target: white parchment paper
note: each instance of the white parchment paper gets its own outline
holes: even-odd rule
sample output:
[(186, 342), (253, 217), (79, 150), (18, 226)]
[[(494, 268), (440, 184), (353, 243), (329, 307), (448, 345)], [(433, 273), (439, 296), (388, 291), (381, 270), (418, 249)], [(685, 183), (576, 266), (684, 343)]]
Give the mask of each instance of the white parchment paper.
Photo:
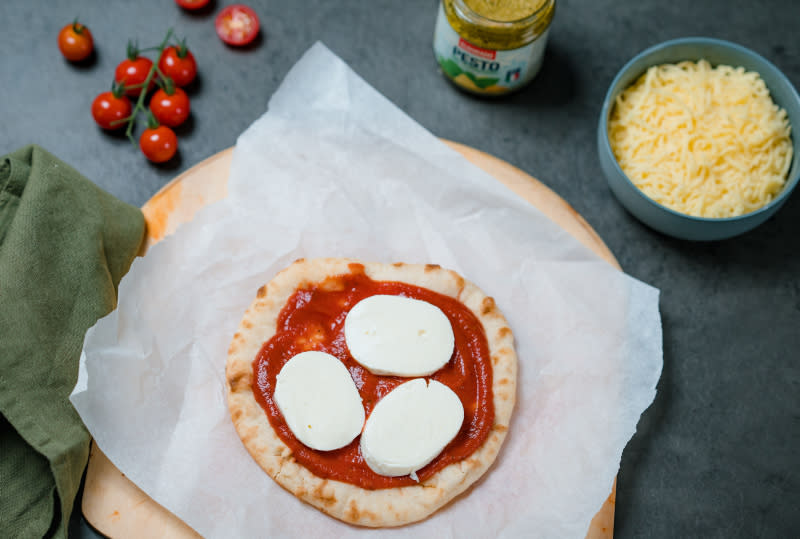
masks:
[(662, 365), (658, 291), (613, 269), (496, 180), (474, 167), (386, 100), (321, 44), (314, 45), (298, 63), (269, 102), (269, 110), (237, 139), (226, 199), (210, 206), (138, 259), (120, 285), (118, 308), (87, 331), (77, 385), (70, 399), (100, 447), (118, 468), (149, 495), (208, 538), (247, 537), (358, 537), (377, 532), (345, 525), (304, 504), (278, 486), (249, 457), (231, 423), (225, 399), (224, 370), (228, 344), (257, 288), (296, 258), (338, 256), (390, 262), (436, 263), (457, 270), (495, 298), (515, 333), (519, 360), (518, 400), (507, 440), (496, 463), (474, 489), (420, 524), (379, 532), (385, 537), (518, 537), (583, 538), (593, 517), (610, 492), (623, 449), (635, 431), (640, 414), (652, 402)]

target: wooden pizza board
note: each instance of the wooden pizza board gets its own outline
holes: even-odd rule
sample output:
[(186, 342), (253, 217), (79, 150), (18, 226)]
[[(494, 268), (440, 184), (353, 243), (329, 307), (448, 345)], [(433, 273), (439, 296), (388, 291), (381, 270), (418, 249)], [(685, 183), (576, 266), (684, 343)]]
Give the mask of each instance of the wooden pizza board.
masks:
[[(125, 477), (108, 459), (96, 445), (92, 443), (82, 503), (82, 512), (88, 523), (101, 533), (114, 539), (149, 537), (184, 539), (199, 538), (199, 534), (157, 503)], [(227, 181), (233, 150), (229, 148), (207, 159), (180, 175), (155, 194), (142, 208), (147, 223), (147, 239), (141, 253), (145, 253), (147, 248), (175, 230), (179, 224), (189, 221), (201, 207), (225, 197), (227, 190)], [(586, 246), (615, 267), (619, 266), (613, 255), (598, 235), (578, 213), (554, 192), (521, 170), (488, 154), (454, 142), (444, 141), (468, 160), (483, 169), (536, 207)], [(590, 524), (587, 539), (609, 539), (613, 537), (614, 512), (616, 488), (615, 483), (610, 495)]]

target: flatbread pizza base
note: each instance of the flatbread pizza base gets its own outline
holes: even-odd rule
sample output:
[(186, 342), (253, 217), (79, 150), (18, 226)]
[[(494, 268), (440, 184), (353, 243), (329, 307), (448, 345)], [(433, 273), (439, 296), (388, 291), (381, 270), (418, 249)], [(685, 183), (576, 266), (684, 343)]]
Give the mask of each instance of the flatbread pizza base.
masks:
[[(492, 298), (454, 272), (435, 265), (365, 263), (350, 259), (327, 258), (309, 260), (299, 259), (258, 290), (257, 296), (244, 315), (230, 346), (226, 369), (229, 408), (235, 428), (252, 457), (281, 486), (299, 498), (333, 517), (352, 524), (371, 527), (399, 526), (424, 519), (477, 481), (495, 460), (507, 432), (516, 397), (517, 363), (512, 331)], [(478, 317), (486, 333), (492, 365), (492, 387), (495, 412), (493, 425), (484, 443), (466, 459), (449, 465), (417, 485), (375, 490), (364, 489), (348, 483), (320, 478), (295, 460), (292, 452), (275, 433), (264, 411), (255, 399), (253, 392), (253, 361), (264, 343), (274, 335), (279, 314), (288, 300), (301, 287), (322, 282), (329, 276), (351, 273), (349, 264), (363, 264), (366, 275), (377, 281), (397, 281), (423, 287), (460, 300)]]

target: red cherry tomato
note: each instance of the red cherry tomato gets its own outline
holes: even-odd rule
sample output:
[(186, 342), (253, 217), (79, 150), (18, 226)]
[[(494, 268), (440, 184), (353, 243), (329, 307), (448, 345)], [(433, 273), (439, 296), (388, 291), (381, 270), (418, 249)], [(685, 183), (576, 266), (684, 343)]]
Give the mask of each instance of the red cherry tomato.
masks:
[(148, 160), (157, 163), (162, 163), (167, 161), (173, 157), (177, 150), (177, 137), (172, 129), (166, 126), (161, 125), (156, 127), (145, 129), (140, 137), (139, 142), (141, 150)]
[(192, 82), (197, 74), (197, 67), (195, 59), (192, 53), (184, 46), (170, 46), (165, 48), (159, 60), (158, 67), (164, 75), (171, 78), (176, 86), (183, 87)]
[[(126, 95), (133, 97), (138, 97), (142, 89), (141, 87), (127, 88), (133, 85), (139, 85), (144, 83), (153, 64), (151, 60), (145, 57), (138, 56), (133, 59), (128, 58), (120, 63), (115, 70), (115, 79), (117, 83), (126, 85)], [(154, 86), (155, 84), (152, 77), (147, 89), (148, 93)]]
[(182, 8), (189, 10), (195, 10), (200, 9), (204, 7), (208, 4), (210, 0), (175, 0), (175, 3)]
[(100, 94), (94, 99), (91, 109), (92, 115), (97, 124), (102, 128), (108, 130), (114, 130), (125, 126), (126, 124), (123, 120), (131, 115), (132, 110), (132, 106), (128, 98), (112, 90)]
[(188, 117), (190, 112), (190, 101), (185, 91), (180, 88), (174, 87), (172, 95), (163, 89), (157, 90), (151, 98), (150, 104), (150, 108), (153, 115), (159, 123), (172, 127), (176, 127), (183, 123)]
[(93, 52), (93, 38), (91, 33), (87, 27), (76, 21), (75, 22), (62, 28), (59, 33), (58, 38), (58, 46), (63, 56), (70, 61), (80, 61), (85, 59)]
[(255, 38), (259, 31), (259, 19), (255, 12), (249, 7), (241, 4), (235, 4), (223, 8), (215, 19), (215, 25), (217, 34), (225, 43), (235, 46), (242, 46), (251, 43)]

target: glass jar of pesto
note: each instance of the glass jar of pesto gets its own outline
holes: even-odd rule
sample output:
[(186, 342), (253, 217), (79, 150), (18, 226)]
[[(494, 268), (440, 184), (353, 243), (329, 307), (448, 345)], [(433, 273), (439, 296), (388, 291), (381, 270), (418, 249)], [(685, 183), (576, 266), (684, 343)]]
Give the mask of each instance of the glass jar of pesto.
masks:
[(501, 95), (517, 90), (532, 80), (541, 67), (548, 33), (555, 11), (555, 0), (441, 0), (434, 35), (434, 52), (443, 72), (453, 83), (470, 92), (481, 95)]

